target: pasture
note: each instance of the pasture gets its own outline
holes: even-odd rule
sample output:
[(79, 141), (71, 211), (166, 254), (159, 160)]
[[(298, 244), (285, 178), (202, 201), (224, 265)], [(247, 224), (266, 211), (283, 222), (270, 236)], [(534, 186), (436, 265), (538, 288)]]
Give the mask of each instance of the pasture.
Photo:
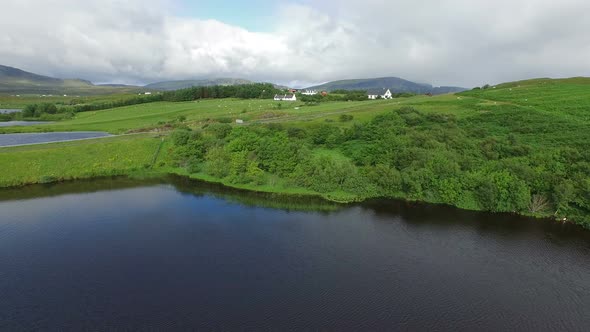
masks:
[(156, 154), (159, 150), (162, 139), (149, 134), (142, 134), (87, 140), (25, 146), (0, 148), (0, 167), (3, 171), (0, 177), (0, 187), (6, 187), (37, 183), (42, 183), (104, 176), (121, 175), (150, 168), (157, 158)]

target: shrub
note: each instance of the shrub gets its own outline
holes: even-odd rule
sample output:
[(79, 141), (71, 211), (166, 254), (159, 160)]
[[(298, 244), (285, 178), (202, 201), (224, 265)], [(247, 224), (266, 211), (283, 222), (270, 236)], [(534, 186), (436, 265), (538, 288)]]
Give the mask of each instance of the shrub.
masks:
[(232, 129), (231, 125), (223, 123), (219, 123), (217, 124), (212, 124), (207, 127), (207, 130), (212, 133), (215, 137), (219, 139), (223, 139), (227, 137), (232, 130)]
[(175, 145), (180, 146), (184, 146), (188, 144), (190, 137), (191, 139), (191, 134), (190, 130), (184, 129), (175, 129), (171, 135), (172, 140)]
[(340, 122), (345, 122), (352, 121), (354, 117), (352, 115), (346, 114), (341, 114), (339, 117)]

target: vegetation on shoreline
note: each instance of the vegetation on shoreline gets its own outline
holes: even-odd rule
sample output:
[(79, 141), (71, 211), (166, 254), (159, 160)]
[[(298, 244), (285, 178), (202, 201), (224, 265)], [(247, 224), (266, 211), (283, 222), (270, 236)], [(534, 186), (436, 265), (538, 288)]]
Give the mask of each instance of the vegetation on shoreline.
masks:
[(590, 184), (584, 171), (590, 164), (590, 155), (583, 159), (579, 152), (572, 155), (573, 149), (539, 149), (521, 142), (513, 135), (502, 140), (477, 136), (480, 128), (470, 128), (471, 120), (461, 121), (450, 115), (425, 114), (412, 108), (402, 108), (374, 118), (369, 123), (355, 123), (351, 128), (343, 129), (328, 125), (319, 125), (306, 128), (288, 127), (277, 125), (236, 128), (221, 124), (207, 127), (202, 131), (176, 130), (171, 137), (175, 148), (171, 149), (174, 165), (186, 169), (188, 174), (204, 174), (229, 184), (289, 188), (303, 188), (333, 200), (346, 202), (378, 197), (400, 198), (433, 203), (453, 205), (465, 209), (498, 212), (513, 212), (538, 216), (569, 217), (587, 225), (590, 210), (586, 198), (590, 196)]
[[(69, 149), (67, 154), (98, 163), (116, 151), (133, 149), (132, 162), (125, 164), (101, 164), (97, 175), (123, 174), (153, 167), (153, 172), (179, 174), (249, 190), (316, 195), (340, 202), (347, 202), (377, 197), (386, 197), (453, 205), (465, 209), (517, 213), (542, 217), (564, 218), (590, 227), (590, 154), (585, 147), (590, 139), (587, 91), (590, 80), (535, 80), (470, 91), (455, 95), (432, 97), (418, 96), (386, 101), (328, 102), (313, 106), (297, 103), (278, 109), (278, 103), (264, 100), (206, 100), (171, 104), (162, 102), (80, 114), (76, 118), (44, 127), (124, 132), (134, 128), (149, 128), (161, 121), (175, 121), (168, 129), (176, 128), (159, 151), (159, 157), (153, 158), (161, 142), (148, 136), (138, 136), (137, 146), (131, 145), (135, 138), (118, 142), (106, 150), (82, 147), (75, 149), (64, 144), (51, 144), (57, 152), (53, 163), (67, 157), (58, 151)], [(36, 147), (0, 149), (0, 162), (8, 175), (19, 178), (12, 185), (37, 182), (44, 170), (37, 171), (37, 181), (25, 177), (28, 161), (41, 158)], [(67, 175), (56, 179), (95, 176), (91, 174), (62, 168), (50, 168)], [(231, 125), (237, 117), (246, 120), (247, 125)]]

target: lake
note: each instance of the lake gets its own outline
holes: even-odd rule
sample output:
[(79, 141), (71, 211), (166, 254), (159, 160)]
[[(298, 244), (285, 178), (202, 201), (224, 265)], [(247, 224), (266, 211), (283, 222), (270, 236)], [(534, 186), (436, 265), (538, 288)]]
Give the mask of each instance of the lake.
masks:
[(7, 134), (0, 134), (0, 146), (10, 146), (30, 144), (34, 144), (56, 142), (74, 140), (112, 136), (105, 132), (50, 132), (48, 133), (29, 133)]
[(337, 205), (314, 199), (298, 199), (262, 194), (251, 194), (175, 177), (149, 180), (107, 179), (0, 190), (0, 330), (160, 330), (164, 329), (247, 330), (402, 330), (495, 331), (499, 330), (560, 331), (586, 330), (590, 324), (590, 233), (576, 226), (507, 215), (469, 212), (445, 207), (389, 201), (375, 201), (352, 205)]

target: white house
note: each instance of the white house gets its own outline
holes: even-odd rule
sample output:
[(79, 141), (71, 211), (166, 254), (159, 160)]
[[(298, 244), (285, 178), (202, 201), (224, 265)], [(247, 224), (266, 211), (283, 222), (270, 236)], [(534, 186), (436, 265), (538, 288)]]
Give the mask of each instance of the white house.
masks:
[(278, 94), (274, 96), (274, 100), (277, 101), (296, 101), (296, 95), (294, 94), (288, 94), (280, 95)]
[(314, 95), (318, 94), (317, 90), (305, 90), (305, 91), (301, 93), (304, 95)]
[(378, 99), (379, 97), (382, 99), (392, 99), (392, 94), (389, 88), (382, 94), (380, 94), (384, 91), (380, 90), (375, 90), (368, 92), (368, 99)]
[(390, 90), (388, 88), (387, 90), (381, 97), (384, 99), (392, 99), (392, 94)]

